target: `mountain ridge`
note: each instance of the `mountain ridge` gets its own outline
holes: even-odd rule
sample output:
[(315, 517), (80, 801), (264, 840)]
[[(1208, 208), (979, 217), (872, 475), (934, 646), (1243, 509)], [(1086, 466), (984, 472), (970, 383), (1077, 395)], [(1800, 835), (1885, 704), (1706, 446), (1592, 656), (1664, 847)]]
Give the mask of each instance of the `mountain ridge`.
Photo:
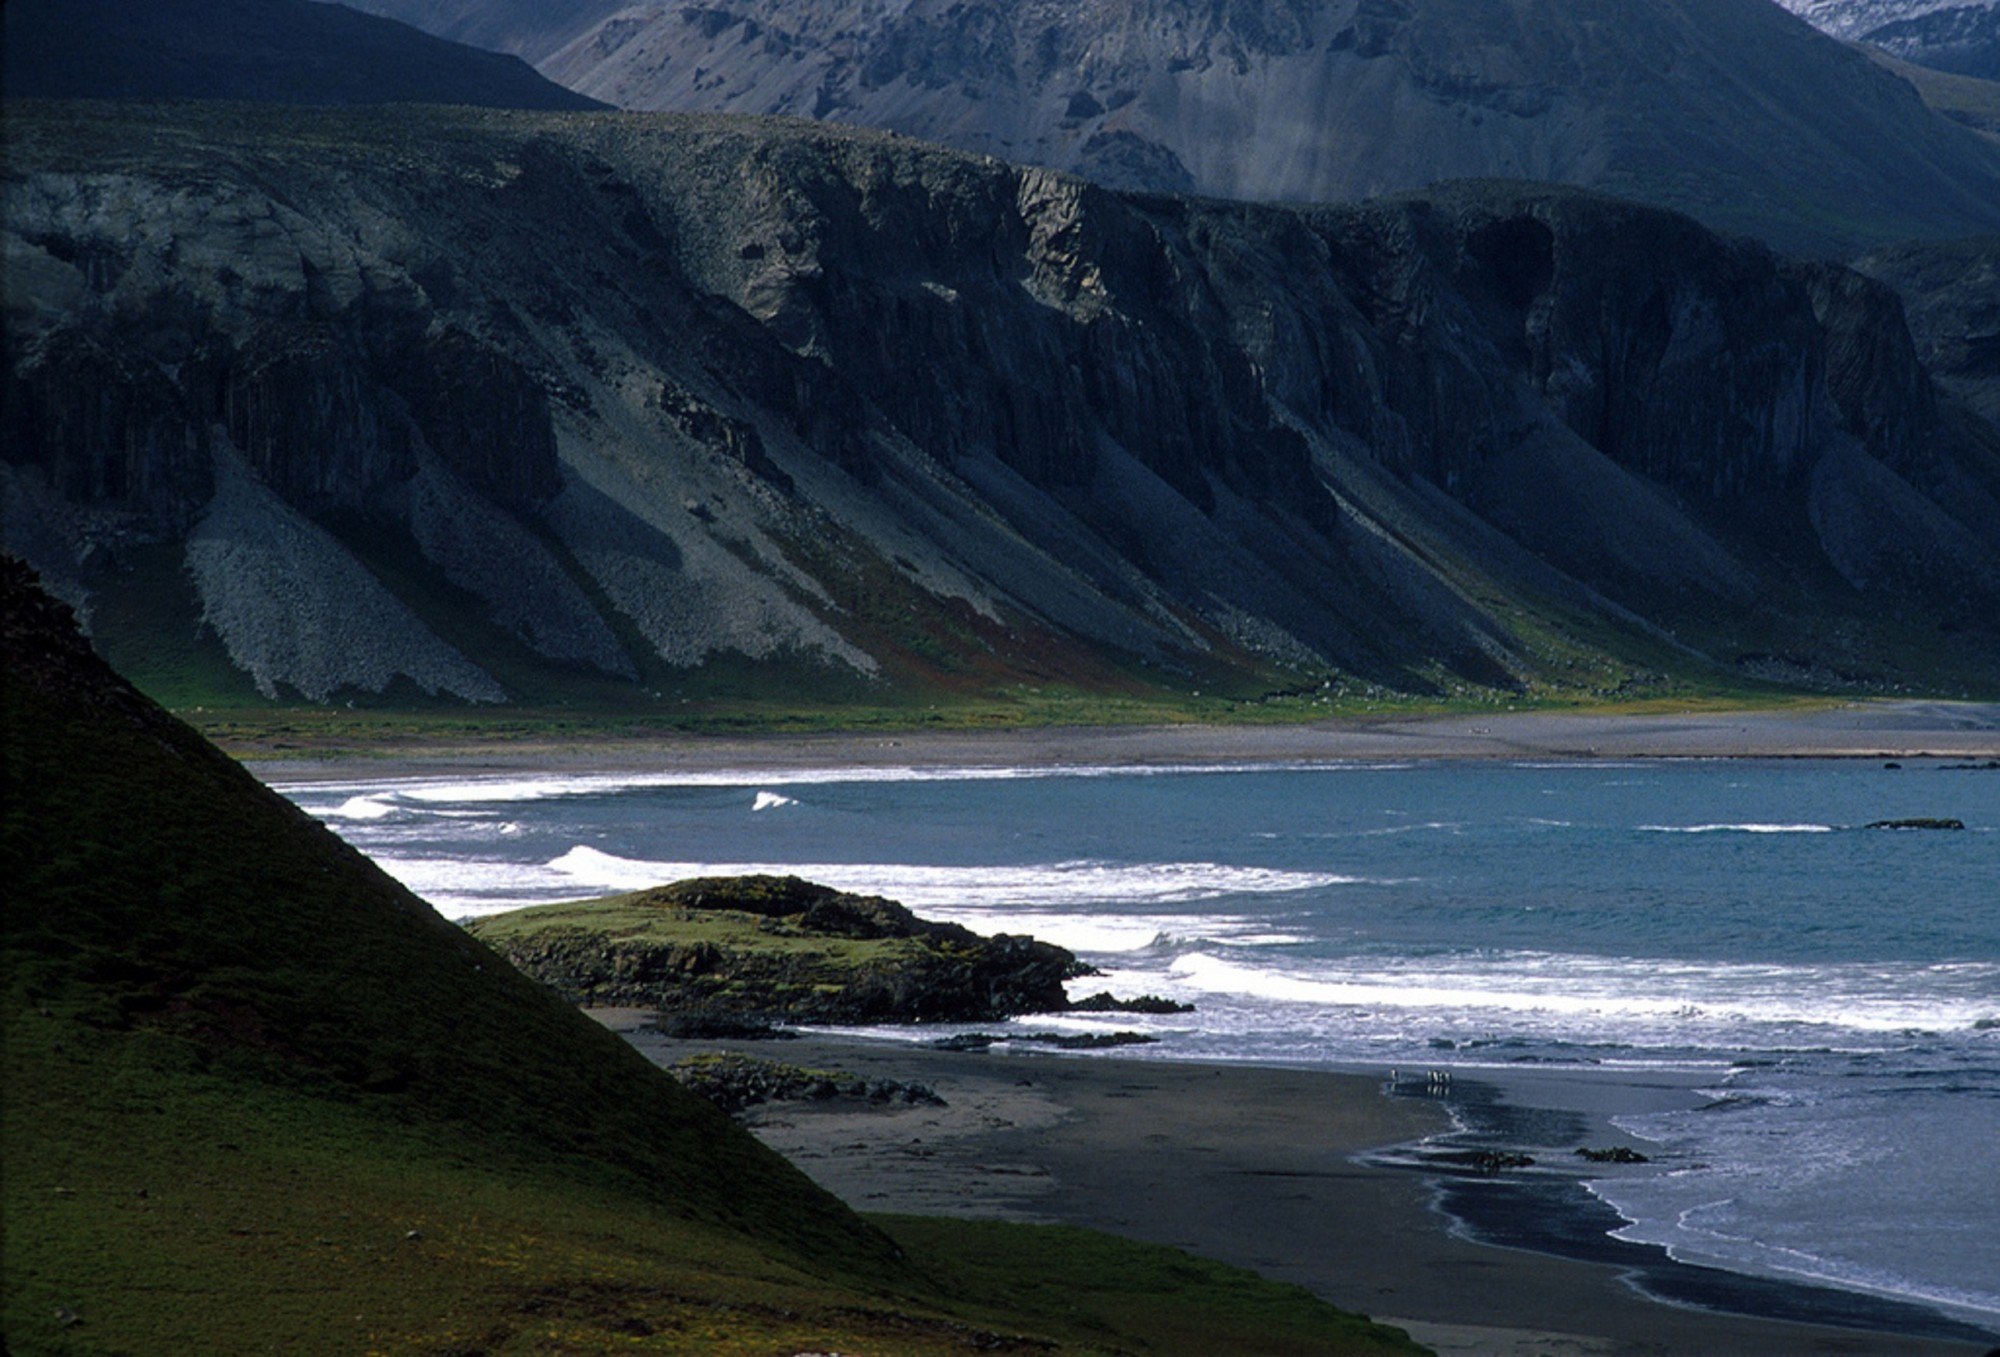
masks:
[[(1905, 237), (1966, 235), (2000, 229), (2000, 150), (1929, 113), (1908, 86), (1763, 0), (1507, 0), (1346, 0), (1332, 5), (1256, 0), (1201, 6), (1182, 0), (1088, 0), (1087, 4), (853, 0), (719, 0), (707, 5), (576, 6), (567, 43), (555, 48), (538, 11), (501, 5), (480, 18), (481, 40), (529, 53), (543, 72), (573, 88), (631, 109), (788, 115), (881, 127), (971, 151), (1078, 173), (1113, 187), (1295, 202), (1349, 201), (1457, 178), (1513, 178), (1576, 184), (1688, 212), (1714, 228), (1755, 235), (1789, 250), (1840, 255)], [(470, 15), (426, 0), (370, 0), (374, 9), (465, 34)]]
[(14, 0), (0, 14), (0, 93), (7, 98), (233, 99), (309, 105), (396, 102), (427, 102), (577, 111), (603, 105), (544, 79), (517, 58), (437, 38), (398, 20), (312, 0)]
[(808, 124), (666, 116), (352, 111), (299, 130), (256, 110), (64, 108), (21, 117), (7, 202), (14, 276), (5, 531), (131, 655), (192, 643), (272, 692), (322, 699), (429, 689), (474, 702), (599, 694), (664, 713), (715, 688), (853, 701), (1019, 696), (1049, 682), (1107, 694), (1336, 685), (1424, 693), (1616, 689), (1637, 674), (1753, 673), (1766, 655), (1900, 684), (1946, 656), (1945, 671), (1981, 674), (1999, 481), (1990, 435), (1947, 419), (1888, 290), (1832, 265), (1799, 265), (1660, 211), (1545, 186), (1467, 185), (1350, 209), (1294, 210), (1136, 195), (875, 134)]

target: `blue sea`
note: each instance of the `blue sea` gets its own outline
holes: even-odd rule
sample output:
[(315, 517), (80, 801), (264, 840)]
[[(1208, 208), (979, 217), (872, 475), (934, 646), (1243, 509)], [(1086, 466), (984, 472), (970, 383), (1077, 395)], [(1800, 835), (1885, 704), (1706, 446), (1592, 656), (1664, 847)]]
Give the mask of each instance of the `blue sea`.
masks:
[[(2000, 774), (1926, 761), (1686, 761), (1131, 768), (933, 768), (535, 776), (281, 785), (281, 789), (451, 917), (625, 890), (697, 874), (784, 872), (893, 899), (985, 932), (1029, 933), (1067, 946), (1103, 972), (1071, 990), (1160, 995), (1196, 1005), (1191, 1015), (1034, 1018), (1034, 1029), (1141, 1030), (1160, 1039), (1120, 1055), (1427, 1072), (1525, 1097), (1570, 1080), (1651, 1163), (1583, 1176), (1616, 1238), (1690, 1263), (1906, 1301), (2000, 1333)], [(1866, 830), (1869, 821), (1908, 817), (1960, 818), (1964, 831)]]

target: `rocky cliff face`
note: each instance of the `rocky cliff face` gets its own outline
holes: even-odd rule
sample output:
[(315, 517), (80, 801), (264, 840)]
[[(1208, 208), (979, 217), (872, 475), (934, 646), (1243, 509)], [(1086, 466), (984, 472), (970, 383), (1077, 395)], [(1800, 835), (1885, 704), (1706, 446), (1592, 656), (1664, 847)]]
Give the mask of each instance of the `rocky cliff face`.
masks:
[(546, 14), (509, 4), (486, 8), (474, 38), (460, 7), (434, 0), (368, 0), (373, 9), (533, 57), (544, 75), (623, 108), (789, 115), (880, 127), (1014, 161), (1053, 166), (1116, 187), (1282, 201), (1344, 201), (1461, 178), (1496, 177), (1577, 184), (1686, 211), (1712, 226), (1818, 254), (1915, 236), (1940, 238), (2000, 228), (2000, 148), (1931, 113), (1907, 84), (1761, 0), (1338, 0), (1236, 0), (1203, 6), (1184, 0), (751, 0), (565, 7), (567, 40), (557, 46)]
[(1895, 288), (1905, 304), (1918, 356), (1944, 389), (1956, 395), (1987, 420), (2000, 426), (2000, 236), (1929, 245), (1910, 244), (1874, 253), (1858, 263), (1859, 270)]
[[(72, 108), (19, 115), (5, 199), (9, 249), (6, 538), (109, 629), (198, 632), (270, 695), (430, 691), (466, 699), (663, 701), (701, 673), (875, 694), (1002, 692), (1021, 684), (1375, 683), (1417, 692), (1464, 684), (1613, 686), (1636, 671), (1796, 652), (1889, 682), (1951, 650), (1978, 672), (1992, 640), (1998, 521), (1963, 511), (2000, 485), (1992, 449), (1917, 367), (1894, 296), (1842, 269), (1800, 266), (1664, 213), (1562, 190), (1475, 186), (1350, 209), (1288, 210), (1137, 196), (879, 134), (740, 120), (357, 110), (298, 125), (253, 109)], [(161, 614), (163, 570), (187, 603)]]

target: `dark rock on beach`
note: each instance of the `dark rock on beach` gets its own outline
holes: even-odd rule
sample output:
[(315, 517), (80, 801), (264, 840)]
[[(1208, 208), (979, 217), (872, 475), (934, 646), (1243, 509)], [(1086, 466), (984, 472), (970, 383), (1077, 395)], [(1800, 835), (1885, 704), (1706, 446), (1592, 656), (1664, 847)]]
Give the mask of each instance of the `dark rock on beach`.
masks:
[(1157, 1038), (1136, 1032), (1121, 1031), (1110, 1033), (1034, 1033), (1007, 1035), (983, 1033), (961, 1033), (932, 1042), (932, 1049), (959, 1052), (982, 1052), (996, 1045), (1018, 1044), (1033, 1044), (1068, 1050), (1106, 1049), (1123, 1046), (1155, 1043)]
[(659, 1014), (655, 1025), (660, 1034), (673, 1039), (694, 1040), (790, 1040), (796, 1038), (796, 1033), (760, 1020), (748, 1020), (727, 1012), (691, 1009)]
[(1537, 1162), (1531, 1155), (1516, 1152), (1484, 1149), (1476, 1150), (1446, 1151), (1424, 1156), (1428, 1163), (1466, 1168), (1485, 1175), (1493, 1175), (1507, 1169), (1532, 1167)]
[(837, 1099), (857, 1100), (884, 1106), (946, 1105), (930, 1086), (917, 1082), (885, 1079), (862, 1080), (845, 1071), (814, 1069), (751, 1057), (726, 1053), (691, 1057), (670, 1066), (668, 1071), (684, 1086), (733, 1115), (759, 1104), (777, 1101), (829, 1101)]
[(1905, 830), (1963, 830), (1965, 826), (1962, 820), (1955, 818), (1911, 817), (1905, 818), (1879, 820), (1866, 824), (1865, 829)]
[(1626, 1146), (1615, 1146), (1602, 1148), (1580, 1147), (1574, 1153), (1579, 1157), (1591, 1163), (1641, 1164), (1650, 1162), (1649, 1157)]

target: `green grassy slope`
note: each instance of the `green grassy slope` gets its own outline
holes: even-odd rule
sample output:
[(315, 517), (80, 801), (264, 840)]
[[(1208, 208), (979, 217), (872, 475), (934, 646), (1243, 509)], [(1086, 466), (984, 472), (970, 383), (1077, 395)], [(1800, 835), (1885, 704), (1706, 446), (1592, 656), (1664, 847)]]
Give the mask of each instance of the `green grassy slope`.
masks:
[[(1102, 1285), (1075, 1299), (1055, 1285), (1072, 1244), (1044, 1247), (1033, 1230), (991, 1244), (964, 1226), (894, 1224), (925, 1252), (915, 1258), (601, 1029), (533, 985), (111, 674), (10, 560), (5, 567), (0, 879), (4, 879), (4, 1105), (0, 1110), (5, 1251), (0, 1316), (9, 1353), (792, 1351), (947, 1352), (974, 1346), (1126, 1350), (1181, 1351), (1179, 1333), (1205, 1351), (1401, 1351), (1399, 1336), (1247, 1275), (1104, 1240)], [(1168, 1267), (1185, 1267), (1190, 1288), (1152, 1319), (1138, 1298)], [(978, 1260), (989, 1252), (1041, 1282), (1013, 1301)]]

